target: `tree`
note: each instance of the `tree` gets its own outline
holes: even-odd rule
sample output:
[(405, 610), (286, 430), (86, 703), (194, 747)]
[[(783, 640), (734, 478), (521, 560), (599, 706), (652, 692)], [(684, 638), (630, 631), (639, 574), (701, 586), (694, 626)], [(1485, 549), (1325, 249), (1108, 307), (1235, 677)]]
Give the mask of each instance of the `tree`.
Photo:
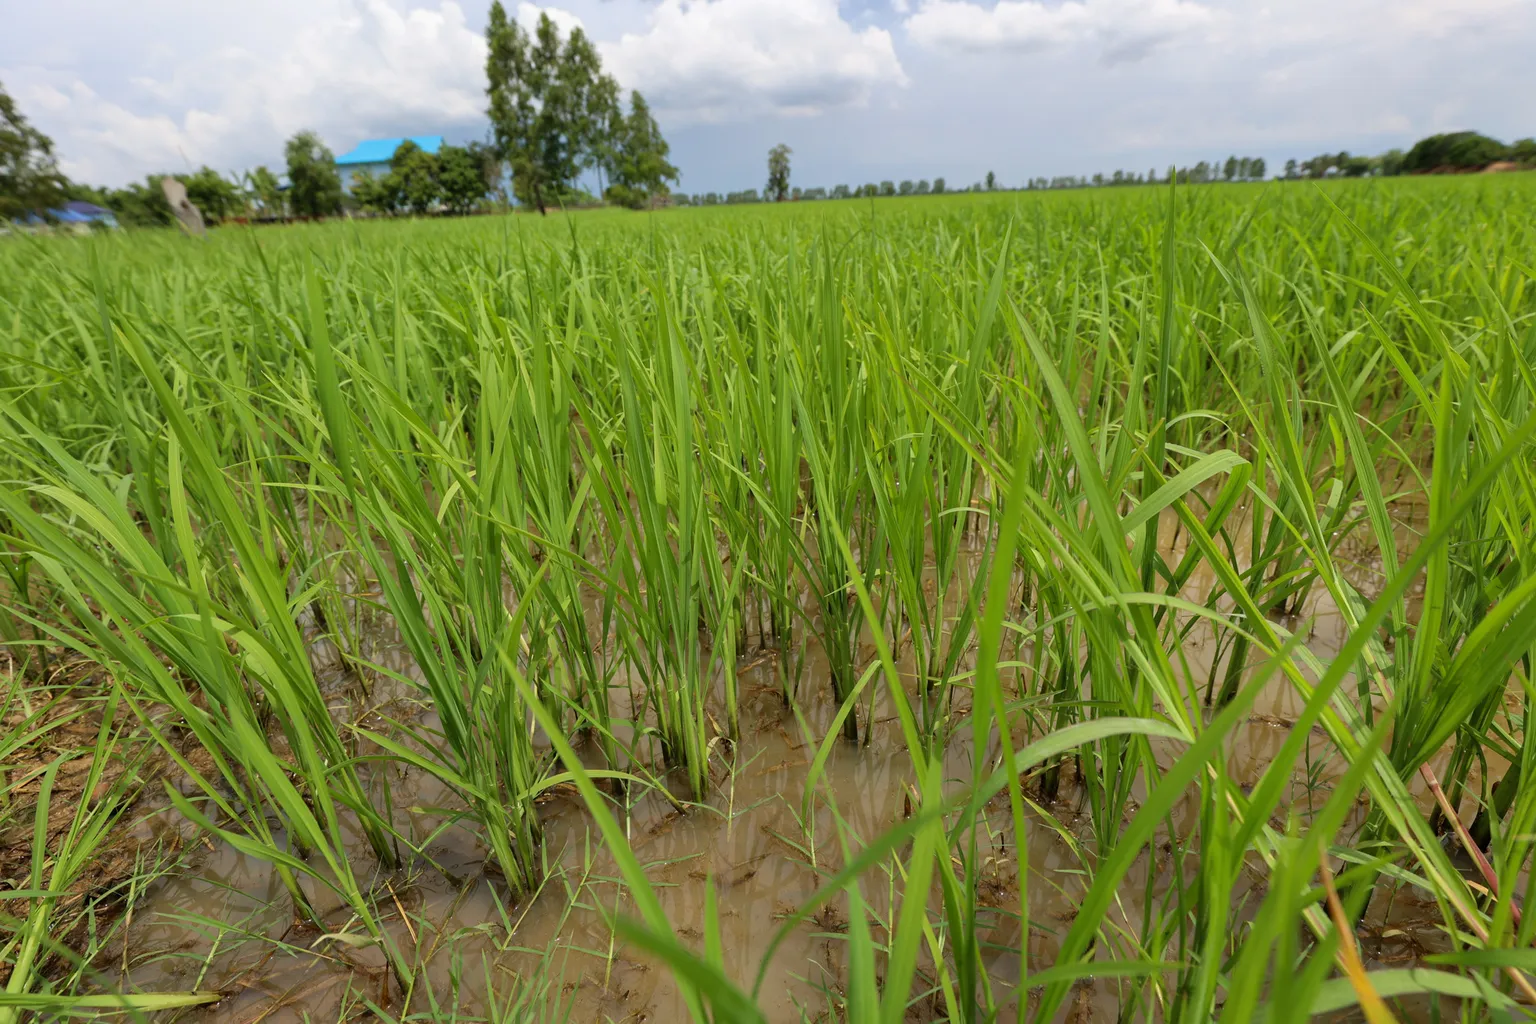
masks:
[(144, 184), (130, 183), (120, 189), (93, 189), (76, 185), (69, 186), (70, 198), (83, 199), (111, 209), (121, 225), (133, 227), (149, 227), (170, 225), (174, 218), (160, 183), (162, 175), (148, 175)]
[(285, 149), (290, 186), (289, 201), (293, 214), (301, 216), (324, 216), (338, 212), (341, 208), (342, 192), (340, 181), (332, 153), (312, 131), (302, 131), (288, 140)]
[(939, 177), (934, 180), (932, 190), (934, 194), (943, 194), (946, 190), (945, 178)]
[(452, 211), (461, 214), (473, 209), (485, 196), (488, 189), (484, 171), (483, 161), (475, 151), (468, 147), (442, 146), (436, 156), (439, 199)]
[(852, 193), (850, 187), (845, 184), (838, 184), (832, 191), (832, 199), (846, 199), (850, 197)]
[(1508, 158), (1526, 166), (1536, 165), (1536, 138), (1526, 138), (1515, 141), (1509, 148)]
[(609, 201), (635, 209), (644, 207), (652, 197), (668, 193), (667, 181), (676, 182), (680, 176), (677, 168), (668, 162), (669, 148), (644, 98), (638, 91), (633, 91), (630, 100), (631, 109), (627, 118), (617, 119), (610, 134), (610, 144), (607, 150), (613, 184), (604, 191)]
[(924, 195), (929, 193), (930, 189), (930, 183), (925, 179), (917, 181), (915, 188), (915, 193), (919, 195)]
[(579, 171), (610, 159), (611, 138), (619, 119), (617, 82), (602, 73), (599, 55), (581, 28), (575, 27), (564, 41), (547, 13), (542, 13), (532, 38), (516, 21), (508, 18), (501, 0), (492, 3), (487, 29), (487, 76), (488, 112), (498, 153), (512, 170), (514, 191), (519, 200), (543, 212), (570, 192)]
[(1296, 179), (1299, 175), (1298, 162), (1293, 158), (1287, 160), (1284, 169), (1284, 177), (1291, 180)]
[(240, 210), (242, 203), (239, 189), (234, 181), (227, 179), (211, 168), (204, 166), (193, 174), (175, 176), (186, 188), (188, 198), (204, 216), (215, 222), (221, 221)]
[(396, 207), (396, 187), (398, 183), (389, 173), (379, 178), (366, 170), (359, 170), (350, 180), (350, 194), (362, 209), (379, 213), (392, 213)]
[(787, 197), (790, 185), (790, 157), (792, 150), (786, 144), (780, 143), (770, 150), (768, 156), (768, 178), (765, 190), (765, 196), (781, 202)]
[(1223, 178), (1229, 182), (1235, 179), (1238, 175), (1239, 166), (1237, 157), (1234, 155), (1229, 155), (1223, 166), (1222, 173)]
[(880, 183), (879, 190), (879, 195), (883, 197), (895, 196), (895, 187), (893, 182), (889, 180), (885, 180)]
[(1417, 142), (1407, 153), (1403, 162), (1403, 170), (1408, 173), (1433, 171), (1442, 168), (1462, 170), (1479, 168), (1506, 158), (1509, 153), (1509, 148), (1497, 140), (1471, 131), (1463, 131), (1430, 136)]
[(248, 208), (263, 216), (283, 216), (283, 198), (278, 176), (262, 164), (244, 175), (244, 185)]
[(1261, 157), (1254, 157), (1249, 161), (1248, 176), (1256, 180), (1264, 180), (1266, 173), (1266, 165), (1265, 160)]
[(903, 180), (898, 186), (898, 194), (904, 196), (908, 196), (912, 194), (915, 188), (914, 183), (910, 180)]
[(66, 200), (67, 180), (58, 168), (51, 139), (29, 123), (2, 85), (0, 85), (0, 220), (6, 221), (28, 213), (44, 213)]
[(390, 158), (390, 171), (379, 185), (390, 193), (391, 205), (408, 207), (418, 215), (426, 213), (442, 196), (438, 158), (422, 149), (412, 140), (406, 139), (397, 148)]
[(986, 175), (985, 182), (985, 187), (988, 192), (996, 189), (996, 177), (994, 172), (989, 170)]

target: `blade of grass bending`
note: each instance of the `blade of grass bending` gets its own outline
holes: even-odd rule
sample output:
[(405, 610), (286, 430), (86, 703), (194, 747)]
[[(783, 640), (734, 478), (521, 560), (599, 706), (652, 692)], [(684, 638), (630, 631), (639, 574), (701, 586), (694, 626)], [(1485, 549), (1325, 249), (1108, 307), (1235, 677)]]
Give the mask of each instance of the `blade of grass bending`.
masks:
[[(706, 999), (715, 1012), (713, 1019), (722, 1022), (765, 1022), (766, 1018), (758, 1007), (728, 979), (716, 963), (698, 956), (682, 944), (669, 932), (664, 933), (630, 917), (619, 915), (612, 919), (613, 927), (620, 937), (655, 956), (668, 966), (696, 995)], [(711, 1018), (699, 1017), (702, 1022)]]
[[(948, 854), (941, 823), (934, 821), (919, 829), (908, 863), (906, 880), (902, 892), (900, 914), (891, 937), (879, 1017), (882, 1024), (901, 1024), (908, 1010), (912, 978), (915, 972), (919, 941), (926, 918), (930, 885), (936, 856)], [(942, 760), (934, 759), (930, 764), (929, 775), (923, 786), (924, 805), (942, 803)]]
[[(573, 777), (576, 786), (600, 830), (640, 911), (645, 924), (659, 941), (675, 940), (670, 924), (651, 885), (625, 836), (587, 772), (581, 760), (507, 651), (503, 647), (498, 653), (506, 672), (559, 757)], [(682, 986), (684, 997), (696, 1019), (706, 1021), (696, 988), (689, 983)]]
[[(1374, 992), (1380, 997), (1389, 998), (1423, 994), (1435, 994), (1488, 1003), (1496, 1009), (1511, 1008), (1517, 1004), (1506, 997), (1489, 1001), (1486, 991), (1471, 980), (1451, 973), (1424, 968), (1400, 968), (1369, 971), (1366, 975)], [(1308, 1012), (1313, 1016), (1336, 1013), (1356, 1005), (1360, 1001), (1350, 978), (1335, 978), (1324, 982), (1313, 997)]]
[[(1212, 756), (1219, 753), (1228, 736), (1283, 659), (1301, 644), (1302, 636), (1293, 636), (1272, 659), (1267, 660), (1254, 677), (1190, 744), (1189, 748), (1163, 777), (1121, 835), (1109, 857), (1099, 867), (1092, 885), (1080, 902), (1074, 922), (1063, 942), (1056, 963), (1074, 963), (1086, 950), (1093, 935), (1097, 932), (1123, 878), (1144, 846)], [(1051, 1020), (1067, 990), (1068, 982), (1060, 981), (1047, 986), (1036, 1009), (1035, 1021)]]
[(157, 993), (107, 995), (72, 995), (37, 993), (19, 994), (0, 992), (0, 1008), (73, 1016), (97, 1017), (106, 1012), (152, 1013), (218, 1003), (226, 997), (220, 992)]

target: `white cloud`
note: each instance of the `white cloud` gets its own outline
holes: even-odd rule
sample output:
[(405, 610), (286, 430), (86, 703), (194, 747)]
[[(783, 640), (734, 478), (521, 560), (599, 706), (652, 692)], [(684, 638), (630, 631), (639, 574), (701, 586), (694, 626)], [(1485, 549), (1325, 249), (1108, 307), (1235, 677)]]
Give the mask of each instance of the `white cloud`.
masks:
[(969, 0), (927, 0), (904, 24), (909, 38), (923, 46), (951, 50), (1004, 50), (1024, 52), (1071, 45), (1089, 45), (1097, 48), (1107, 63), (1137, 60), (1162, 44), (1204, 33), (1218, 18), (1212, 9), (1194, 0), (1073, 0), (1053, 5), (1036, 0), (1001, 0), (991, 7)]
[(557, 7), (542, 7), (524, 0), (518, 6), (515, 19), (530, 35), (535, 31), (541, 14), (547, 14), (562, 36), (568, 35), (573, 28), (579, 27), (586, 31), (584, 23), (578, 15)]
[(483, 117), (484, 38), (466, 25), (463, 9), (453, 0), (441, 0), (436, 7), (402, 10), (389, 0), (328, 0), (310, 20), (296, 19), (292, 33), (247, 49), (240, 32), (228, 32), (230, 43), (204, 48), (184, 45), (158, 61), (165, 70), (131, 76), (127, 88), (106, 96), (81, 80), (34, 68), (6, 69), (6, 79), (19, 79), (17, 94), (38, 112), (38, 123), (54, 135), (66, 173), (81, 179), (115, 184), (148, 173), (206, 163), (224, 171), (280, 162), (283, 139), (302, 128), (314, 129), (339, 153), (367, 136), (451, 131), (478, 125)]
[(889, 32), (875, 26), (856, 30), (840, 14), (836, 0), (660, 0), (643, 32), (623, 34), (616, 42), (601, 44), (604, 63), (625, 87), (639, 89), (664, 116), (684, 121), (716, 121), (765, 114), (814, 114), (833, 108), (866, 105), (877, 89), (907, 84)]

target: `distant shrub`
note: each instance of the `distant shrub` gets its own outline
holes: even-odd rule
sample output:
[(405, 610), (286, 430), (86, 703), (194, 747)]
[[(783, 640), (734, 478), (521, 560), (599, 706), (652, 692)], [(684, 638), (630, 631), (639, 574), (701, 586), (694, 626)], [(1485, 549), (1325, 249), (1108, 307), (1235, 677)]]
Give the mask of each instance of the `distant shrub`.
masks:
[(1509, 148), (1497, 140), (1471, 131), (1465, 131), (1430, 136), (1417, 142), (1404, 157), (1402, 168), (1405, 173), (1432, 171), (1441, 168), (1478, 168), (1507, 157)]

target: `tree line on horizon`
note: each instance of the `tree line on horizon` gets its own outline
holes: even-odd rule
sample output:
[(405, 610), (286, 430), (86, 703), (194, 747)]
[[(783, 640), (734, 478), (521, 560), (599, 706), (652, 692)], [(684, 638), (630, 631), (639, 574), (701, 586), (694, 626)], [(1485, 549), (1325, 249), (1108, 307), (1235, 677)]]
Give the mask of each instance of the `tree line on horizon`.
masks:
[[(790, 148), (782, 143), (770, 150), (766, 188), (671, 195), (668, 184), (680, 180), (667, 143), (642, 94), (632, 91), (626, 113), (616, 80), (602, 70), (600, 55), (579, 26), (564, 35), (545, 13), (531, 32), (508, 16), (500, 0), (495, 0), (488, 19), (486, 72), (491, 141), (442, 146), (434, 155), (407, 140), (394, 152), (384, 175), (356, 174), (348, 197), (332, 152), (313, 131), (299, 131), (284, 144), (286, 182), (265, 164), (239, 175), (225, 175), (207, 166), (186, 173), (152, 174), (119, 188), (94, 187), (68, 180), (58, 167), (51, 139), (29, 123), (0, 85), (0, 222), (46, 211), (78, 198), (112, 210), (123, 225), (169, 225), (175, 221), (159, 182), (166, 175), (179, 181), (207, 220), (317, 218), (352, 209), (378, 214), (467, 213), (493, 199), (538, 210), (605, 203), (638, 209), (664, 202), (684, 206), (932, 195), (1007, 190), (993, 171), (971, 186), (951, 190), (943, 178), (801, 188), (790, 183)], [(1463, 172), (1499, 165), (1536, 169), (1536, 137), (1507, 144), (1475, 131), (1426, 136), (1406, 151), (1393, 149), (1372, 157), (1342, 152), (1286, 161), (1281, 179)], [(1263, 157), (1232, 157), (1169, 170), (1179, 183), (1263, 181), (1268, 170)], [(1153, 171), (1029, 178), (1023, 190), (1127, 186), (1167, 182)], [(596, 172), (600, 191), (596, 196), (579, 186), (584, 173)]]
[[(989, 170), (984, 181), (955, 190), (946, 189), (945, 179), (871, 183), (851, 188), (844, 183), (828, 189), (822, 187), (804, 188), (789, 185), (789, 146), (781, 144), (769, 151), (769, 182), (761, 195), (755, 188), (731, 192), (678, 193), (674, 198), (677, 205), (708, 206), (763, 202), (932, 195), (957, 192), (1007, 191), (1109, 187), (1166, 183), (1171, 175), (1179, 184), (1237, 183), (1266, 180), (1268, 168), (1265, 158), (1232, 155), (1224, 160), (1200, 161), (1190, 166), (1172, 168), (1161, 178), (1154, 167), (1144, 175), (1132, 171), (1030, 178), (1017, 189), (1000, 184), (995, 173)], [(1536, 169), (1536, 139), (1528, 138), (1508, 144), (1476, 132), (1466, 131), (1433, 135), (1417, 141), (1407, 152), (1396, 148), (1377, 156), (1354, 156), (1347, 152), (1320, 155), (1309, 160), (1287, 160), (1280, 178), (1287, 179), (1466, 172), (1506, 163), (1516, 169)]]
[(1536, 169), (1536, 138), (1521, 139), (1509, 144), (1473, 131), (1462, 131), (1432, 135), (1420, 140), (1406, 152), (1395, 148), (1375, 156), (1353, 155), (1347, 151), (1321, 154), (1306, 160), (1287, 160), (1283, 177), (1287, 179), (1342, 177), (1392, 176), (1408, 174), (1455, 173), (1481, 170), (1495, 165), (1507, 163), (1517, 168)]

